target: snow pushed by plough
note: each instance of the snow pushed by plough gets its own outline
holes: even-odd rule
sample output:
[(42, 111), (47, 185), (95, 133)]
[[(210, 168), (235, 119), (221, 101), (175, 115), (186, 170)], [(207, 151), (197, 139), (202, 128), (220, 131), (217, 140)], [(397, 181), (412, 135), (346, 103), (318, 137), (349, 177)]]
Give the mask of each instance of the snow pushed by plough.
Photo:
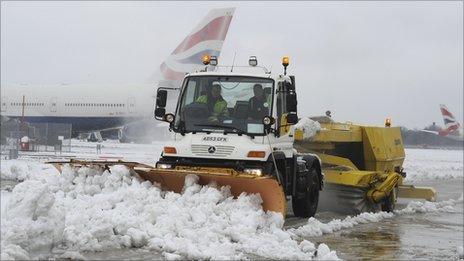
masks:
[(1, 230), (2, 259), (30, 259), (29, 253), (35, 250), (58, 248), (66, 250), (67, 255), (78, 259), (80, 251), (101, 251), (129, 247), (144, 248), (160, 252), (168, 259), (246, 259), (252, 256), (275, 259), (337, 259), (337, 255), (324, 244), (317, 246), (306, 240), (295, 239), (292, 234), (283, 229), (284, 220), (280, 214), (262, 211), (261, 198), (257, 195), (241, 195), (235, 199), (231, 196), (229, 187), (203, 186), (197, 184), (197, 177), (193, 175), (187, 176), (182, 193), (164, 192), (156, 185), (132, 175), (125, 166), (112, 166), (110, 171), (91, 168), (74, 169), (65, 165), (61, 174), (43, 179), (38, 178), (26, 180), (15, 187), (2, 215)]

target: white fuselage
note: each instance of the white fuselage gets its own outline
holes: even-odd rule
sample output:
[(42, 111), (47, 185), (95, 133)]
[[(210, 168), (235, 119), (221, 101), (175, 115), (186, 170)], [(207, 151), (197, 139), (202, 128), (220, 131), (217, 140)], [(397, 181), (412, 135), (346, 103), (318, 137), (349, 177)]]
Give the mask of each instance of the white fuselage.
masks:
[(130, 85), (126, 86), (92, 85), (2, 85), (1, 92), (1, 115), (10, 118), (23, 118), (28, 122), (68, 123), (73, 125), (73, 131), (85, 131), (102, 129), (122, 126), (124, 123), (140, 119), (152, 117), (154, 100), (153, 96), (155, 87), (154, 85)]

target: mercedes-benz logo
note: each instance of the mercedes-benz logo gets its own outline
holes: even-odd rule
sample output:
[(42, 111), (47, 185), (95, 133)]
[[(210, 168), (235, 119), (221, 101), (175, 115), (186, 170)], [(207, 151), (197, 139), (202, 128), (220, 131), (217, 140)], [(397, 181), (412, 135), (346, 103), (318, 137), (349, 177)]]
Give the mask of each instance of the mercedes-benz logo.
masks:
[(208, 152), (211, 153), (215, 153), (216, 149), (214, 146), (210, 146), (208, 149)]

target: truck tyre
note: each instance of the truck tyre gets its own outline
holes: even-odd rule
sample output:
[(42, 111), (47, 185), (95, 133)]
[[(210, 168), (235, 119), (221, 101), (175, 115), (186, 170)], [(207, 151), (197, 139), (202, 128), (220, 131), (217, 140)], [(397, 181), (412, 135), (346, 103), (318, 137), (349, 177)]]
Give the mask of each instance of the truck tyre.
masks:
[(297, 173), (298, 177), (297, 182), (297, 195), (292, 196), (292, 205), (293, 211), (295, 216), (300, 217), (306, 218), (314, 216), (317, 210), (319, 197), (320, 186), (319, 177), (316, 168), (312, 167), (309, 170), (301, 173)]

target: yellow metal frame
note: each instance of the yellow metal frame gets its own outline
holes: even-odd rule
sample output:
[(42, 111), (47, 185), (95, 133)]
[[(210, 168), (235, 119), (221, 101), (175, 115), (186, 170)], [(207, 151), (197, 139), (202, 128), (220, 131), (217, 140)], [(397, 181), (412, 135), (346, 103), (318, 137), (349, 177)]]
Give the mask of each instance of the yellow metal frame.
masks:
[[(321, 123), (321, 129), (315, 136), (308, 140), (303, 139), (303, 131), (297, 129), (294, 134), (295, 144), (295, 148), (302, 152), (308, 152), (317, 154), (322, 162), (325, 182), (335, 184), (349, 186), (366, 189), (366, 197), (376, 203), (389, 196), (395, 188), (398, 188), (397, 197), (414, 198), (420, 198), (433, 201), (436, 197), (436, 191), (432, 188), (423, 187), (403, 186), (403, 177), (397, 171), (401, 171), (405, 156), (403, 143), (400, 128), (396, 127), (378, 127), (357, 125), (350, 123), (344, 123), (330, 122), (328, 123)], [(364, 169), (359, 169), (349, 158), (341, 156), (336, 147), (344, 143), (349, 144), (357, 143), (362, 145), (363, 154), (362, 154)]]

